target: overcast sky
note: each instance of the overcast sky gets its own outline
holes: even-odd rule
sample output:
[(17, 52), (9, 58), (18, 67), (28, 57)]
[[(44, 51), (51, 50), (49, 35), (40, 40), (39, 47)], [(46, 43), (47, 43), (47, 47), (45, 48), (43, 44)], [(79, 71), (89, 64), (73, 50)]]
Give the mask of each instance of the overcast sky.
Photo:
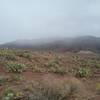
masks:
[(18, 39), (40, 38), (50, 37), (54, 37), (57, 35), (58, 37), (63, 36), (61, 37), (68, 36), (88, 35), (93, 35), (100, 36), (100, 0), (0, 0), (0, 43), (2, 43), (15, 40)]

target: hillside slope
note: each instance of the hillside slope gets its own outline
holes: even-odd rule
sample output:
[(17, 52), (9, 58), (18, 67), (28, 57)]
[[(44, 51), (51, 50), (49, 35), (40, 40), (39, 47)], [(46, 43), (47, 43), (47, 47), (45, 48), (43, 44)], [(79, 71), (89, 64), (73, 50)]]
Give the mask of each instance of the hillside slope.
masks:
[(91, 36), (81, 36), (83, 37), (69, 38), (61, 38), (55, 39), (57, 38), (42, 39), (37, 39), (33, 40), (35, 39), (29, 40), (18, 40), (8, 43), (1, 45), (1, 47), (6, 48), (22, 48), (26, 49), (41, 50), (90, 50), (100, 52), (100, 38), (95, 37)]

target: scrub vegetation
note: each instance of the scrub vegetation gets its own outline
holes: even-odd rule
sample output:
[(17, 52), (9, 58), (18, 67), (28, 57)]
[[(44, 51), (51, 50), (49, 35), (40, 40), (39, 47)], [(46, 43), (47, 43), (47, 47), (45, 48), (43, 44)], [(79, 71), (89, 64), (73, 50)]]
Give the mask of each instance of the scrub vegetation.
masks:
[(59, 53), (52, 51), (36, 51), (26, 50), (4, 49), (0, 49), (0, 100), (93, 100), (98, 100), (94, 98), (98, 97), (96, 96), (100, 96), (100, 55), (98, 54), (81, 54), (69, 52)]

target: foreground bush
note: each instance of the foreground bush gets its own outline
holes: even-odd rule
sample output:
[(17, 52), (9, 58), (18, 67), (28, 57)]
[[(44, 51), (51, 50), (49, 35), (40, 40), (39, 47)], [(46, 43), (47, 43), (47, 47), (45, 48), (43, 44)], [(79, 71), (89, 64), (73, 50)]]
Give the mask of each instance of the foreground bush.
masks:
[(81, 99), (84, 98), (85, 94), (84, 87), (79, 81), (73, 79), (71, 80), (65, 81), (57, 80), (53, 79), (55, 80), (51, 80), (52, 82), (50, 83), (50, 80), (47, 80), (43, 82), (33, 82), (32, 86), (31, 87), (30, 89), (29, 87), (30, 93), (28, 96), (28, 100), (88, 100), (86, 99)]
[[(63, 80), (55, 79), (51, 80), (53, 79), (49, 77), (49, 79), (47, 79), (39, 81), (32, 81), (28, 83), (21, 86), (22, 88), (23, 89), (18, 89), (18, 86), (17, 88), (15, 87), (9, 88), (9, 91), (7, 90), (2, 93), (4, 94), (2, 98), (6, 98), (5, 97), (9, 99), (4, 99), (2, 100), (88, 100), (87, 97), (88, 96), (86, 91), (85, 91), (84, 87), (82, 83), (76, 79), (73, 78), (68, 80)], [(12, 98), (10, 99), (8, 98)]]
[(25, 69), (25, 65), (17, 62), (9, 61), (11, 62), (7, 62), (7, 64), (5, 66), (8, 72), (14, 72), (19, 73), (24, 71)]

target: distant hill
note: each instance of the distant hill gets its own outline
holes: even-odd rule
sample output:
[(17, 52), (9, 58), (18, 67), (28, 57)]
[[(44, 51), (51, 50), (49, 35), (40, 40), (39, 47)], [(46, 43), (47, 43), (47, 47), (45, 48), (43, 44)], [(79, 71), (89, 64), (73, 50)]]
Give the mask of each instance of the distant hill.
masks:
[(15, 48), (26, 49), (41, 50), (55, 50), (70, 51), (74, 51), (85, 50), (89, 50), (93, 51), (100, 52), (100, 39), (99, 37), (87, 36), (80, 36), (82, 37), (68, 38), (59, 38), (55, 39), (57, 38), (40, 39), (34, 39), (28, 40), (26, 39), (22, 40), (18, 40), (4, 44), (3, 43), (0, 47), (3, 48)]

